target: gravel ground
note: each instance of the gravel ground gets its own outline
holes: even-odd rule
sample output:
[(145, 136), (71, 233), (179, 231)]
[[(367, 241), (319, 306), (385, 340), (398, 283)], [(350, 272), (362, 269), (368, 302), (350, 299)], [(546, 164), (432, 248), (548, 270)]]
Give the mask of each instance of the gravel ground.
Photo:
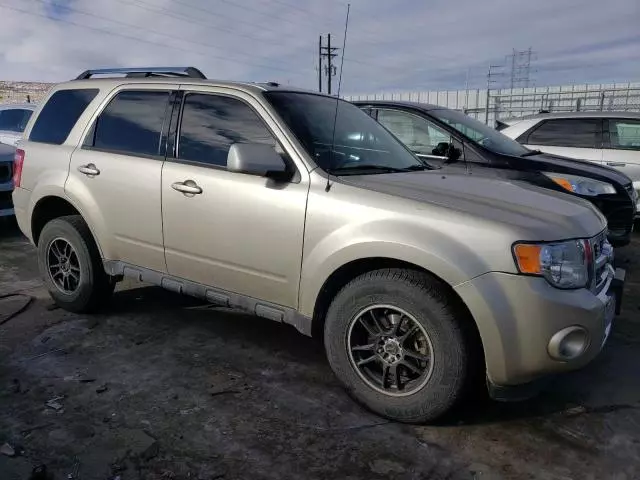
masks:
[(123, 281), (108, 312), (93, 316), (74, 315), (53, 307), (40, 281), (33, 249), (11, 223), (0, 223), (0, 295), (17, 292), (28, 295), (0, 299), (0, 324), (8, 313), (22, 307), (26, 310), (0, 326), (0, 446), (6, 442), (17, 452), (14, 458), (0, 452), (0, 480), (27, 479), (35, 466), (44, 465), (53, 478), (106, 479), (313, 479), (522, 479), (635, 479), (640, 476), (640, 272), (640, 234), (631, 245), (617, 252), (618, 262), (629, 271), (622, 313), (615, 321), (612, 337), (599, 358), (584, 370), (556, 378), (539, 398), (523, 403), (499, 404), (474, 398), (448, 422), (438, 426), (410, 426), (390, 423), (361, 409), (345, 395), (328, 367), (320, 345), (285, 326), (219, 309), (146, 285)]

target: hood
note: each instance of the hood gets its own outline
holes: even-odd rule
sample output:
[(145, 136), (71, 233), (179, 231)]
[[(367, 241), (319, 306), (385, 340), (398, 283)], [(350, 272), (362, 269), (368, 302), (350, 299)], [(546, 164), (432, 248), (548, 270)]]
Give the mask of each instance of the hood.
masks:
[(453, 210), (476, 219), (483, 219), (509, 226), (523, 234), (522, 240), (554, 241), (569, 238), (581, 238), (594, 236), (606, 228), (606, 220), (599, 211), (588, 202), (579, 198), (545, 189), (523, 182), (490, 178), (466, 174), (446, 174), (436, 171), (372, 175), (346, 176), (341, 177), (341, 182), (369, 190), (432, 205), (437, 208)]
[(513, 162), (525, 162), (533, 168), (543, 171), (552, 171), (558, 173), (565, 173), (585, 176), (617, 185), (623, 187), (631, 183), (631, 179), (625, 174), (615, 169), (586, 160), (579, 160), (547, 153), (543, 153), (523, 158), (517, 157), (511, 157)]

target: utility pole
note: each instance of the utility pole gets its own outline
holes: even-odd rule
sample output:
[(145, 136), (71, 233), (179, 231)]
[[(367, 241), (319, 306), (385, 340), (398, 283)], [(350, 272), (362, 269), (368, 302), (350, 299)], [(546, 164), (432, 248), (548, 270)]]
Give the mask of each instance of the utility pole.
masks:
[(322, 35), (320, 36), (319, 51), (319, 91), (322, 91), (322, 86), (323, 58), (326, 58), (326, 64), (324, 67), (324, 73), (327, 78), (327, 92), (330, 96), (332, 93), (332, 77), (336, 75), (337, 69), (332, 60), (339, 55), (336, 52), (340, 49), (336, 47), (331, 47), (331, 36), (330, 32), (327, 36), (327, 45), (323, 47), (323, 40)]

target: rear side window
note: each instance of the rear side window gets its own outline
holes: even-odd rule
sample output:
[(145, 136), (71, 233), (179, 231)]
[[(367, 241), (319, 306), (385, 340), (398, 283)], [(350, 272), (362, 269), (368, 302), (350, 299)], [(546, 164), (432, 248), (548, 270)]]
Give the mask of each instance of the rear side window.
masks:
[(207, 94), (188, 94), (185, 98), (179, 137), (178, 150), (179, 159), (218, 166), (226, 167), (228, 150), (233, 143), (262, 143), (276, 146), (276, 141), (262, 121), (252, 108), (240, 100), (224, 96)]
[(602, 121), (599, 119), (554, 119), (545, 121), (528, 134), (528, 138), (524, 143), (532, 145), (569, 147), (592, 148), (601, 148), (602, 136)]
[(12, 109), (0, 110), (0, 130), (19, 133), (23, 132), (32, 113), (31, 110), (16, 108), (10, 108)]
[(115, 96), (99, 116), (89, 136), (84, 145), (101, 150), (118, 153), (142, 156), (155, 156), (161, 154), (161, 135), (164, 123), (168, 110), (170, 91), (122, 91)]
[(98, 89), (76, 89), (72, 90), (60, 90), (54, 93), (42, 109), (30, 133), (29, 141), (36, 142), (60, 145), (65, 141), (76, 122), (80, 116), (85, 110), (90, 102), (95, 98), (99, 91)]

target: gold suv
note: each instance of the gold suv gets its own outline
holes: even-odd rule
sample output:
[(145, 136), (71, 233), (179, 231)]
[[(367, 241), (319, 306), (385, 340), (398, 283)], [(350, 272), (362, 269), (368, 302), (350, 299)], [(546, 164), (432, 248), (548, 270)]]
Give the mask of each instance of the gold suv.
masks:
[(336, 375), (357, 400), (385, 417), (408, 422), (431, 421), (452, 409), (477, 374), (486, 379), (494, 398), (528, 394), (538, 378), (583, 366), (601, 352), (620, 302), (624, 271), (614, 271), (604, 217), (586, 201), (526, 184), (441, 172), (414, 156), (388, 131), (354, 105), (332, 97), (278, 85), (209, 81), (195, 68), (140, 68), (87, 71), (75, 80), (54, 87), (29, 122), (15, 156), (13, 198), (19, 227), (38, 248), (38, 262), (51, 296), (62, 308), (83, 313), (106, 304), (118, 279), (128, 276), (294, 326), (303, 334), (323, 336), (328, 360)]

